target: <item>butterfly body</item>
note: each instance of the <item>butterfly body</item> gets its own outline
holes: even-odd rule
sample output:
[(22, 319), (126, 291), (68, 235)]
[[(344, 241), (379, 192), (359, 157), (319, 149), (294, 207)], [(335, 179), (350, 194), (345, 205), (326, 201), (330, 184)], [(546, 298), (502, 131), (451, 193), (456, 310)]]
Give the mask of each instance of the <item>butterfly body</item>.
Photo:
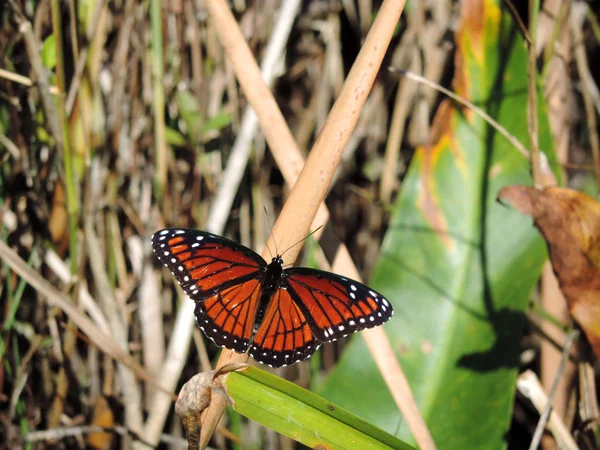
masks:
[(195, 314), (198, 325), (204, 333), (218, 345), (239, 352), (247, 352), (257, 361), (277, 367), (309, 358), (321, 344), (363, 329), (379, 325), (387, 321), (394, 312), (385, 298), (365, 285), (332, 273), (306, 268), (283, 269), (283, 260), (279, 254), (268, 264), (262, 257), (250, 249), (225, 238), (198, 230), (170, 228), (156, 232), (152, 238), (153, 249), (162, 263), (169, 268), (188, 296), (196, 302)]

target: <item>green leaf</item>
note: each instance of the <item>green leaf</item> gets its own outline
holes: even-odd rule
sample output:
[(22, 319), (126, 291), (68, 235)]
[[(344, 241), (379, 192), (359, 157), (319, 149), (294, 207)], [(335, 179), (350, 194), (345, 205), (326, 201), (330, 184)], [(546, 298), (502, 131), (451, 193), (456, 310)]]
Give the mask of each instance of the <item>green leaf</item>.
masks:
[(208, 118), (203, 128), (203, 135), (211, 131), (219, 131), (226, 127), (230, 125), (232, 120), (232, 115), (227, 112), (221, 112), (210, 118)]
[(282, 434), (313, 448), (319, 445), (323, 448), (348, 449), (412, 449), (412, 447), (383, 431), (369, 424), (314, 394), (294, 384), (256, 368), (250, 367), (243, 371), (230, 373), (227, 377), (225, 383), (229, 395), (234, 403), (233, 409), (241, 414)]
[[(434, 145), (417, 149), (398, 198), (371, 285), (388, 297), (395, 307), (395, 316), (384, 326), (439, 449), (476, 448), (503, 448), (511, 417), (519, 355), (519, 342), (525, 322), (524, 313), (546, 257), (545, 247), (529, 219), (496, 203), (496, 194), (504, 185), (531, 184), (528, 160), (473, 111), (456, 108), (447, 100), (439, 109), (435, 123), (437, 141)], [(526, 112), (527, 94), (527, 56), (524, 44), (509, 14), (499, 9), (495, 2), (482, 0), (482, 6), (463, 11), (462, 26), (456, 35), (457, 59), (454, 85), (458, 93), (485, 110), (523, 143), (528, 144)], [(406, 441), (412, 438), (361, 338), (355, 336), (322, 391), (325, 397), (387, 431), (395, 432), (401, 422), (399, 434)], [(540, 145), (554, 168), (555, 163), (545, 107), (540, 105)]]
[(197, 100), (195, 96), (190, 91), (178, 90), (176, 97), (180, 112), (180, 115), (185, 125), (184, 133), (188, 135), (189, 139), (192, 144), (197, 144), (201, 143), (202, 133), (204, 118)]
[(56, 65), (56, 42), (54, 34), (50, 34), (43, 42), (41, 51), (40, 55), (44, 66), (50, 70), (54, 69)]
[(165, 139), (168, 144), (172, 146), (183, 146), (188, 145), (183, 135), (176, 130), (169, 127), (165, 127)]

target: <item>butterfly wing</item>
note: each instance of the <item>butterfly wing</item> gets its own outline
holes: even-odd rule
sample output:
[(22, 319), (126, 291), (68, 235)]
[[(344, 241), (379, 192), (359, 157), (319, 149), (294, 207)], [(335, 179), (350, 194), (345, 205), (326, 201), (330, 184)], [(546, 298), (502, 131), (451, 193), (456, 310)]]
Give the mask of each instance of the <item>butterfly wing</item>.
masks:
[(319, 347), (320, 343), (314, 336), (305, 315), (302, 310), (292, 298), (287, 289), (278, 288), (272, 296), (249, 350), (249, 354), (259, 362), (275, 367), (292, 364), (310, 357)]
[(391, 305), (385, 297), (363, 284), (332, 273), (304, 268), (285, 269), (281, 284), (272, 296), (249, 350), (249, 354), (259, 362), (276, 367), (287, 365), (309, 358), (319, 347), (322, 342), (333, 341), (350, 333), (383, 324), (392, 316), (393, 312)]
[(156, 232), (152, 237), (152, 246), (158, 258), (172, 273), (187, 295), (196, 302), (195, 314), (198, 325), (217, 345), (226, 347), (239, 352), (246, 350), (252, 337), (254, 322), (260, 301), (261, 291), (260, 275), (266, 269), (266, 263), (262, 257), (248, 248), (227, 239), (200, 230), (171, 228)]
[(388, 300), (380, 294), (363, 284), (332, 273), (305, 268), (292, 268), (284, 271), (284, 275), (290, 296), (304, 314), (316, 339), (323, 342), (332, 341), (351, 333), (383, 324), (393, 315), (393, 310)]

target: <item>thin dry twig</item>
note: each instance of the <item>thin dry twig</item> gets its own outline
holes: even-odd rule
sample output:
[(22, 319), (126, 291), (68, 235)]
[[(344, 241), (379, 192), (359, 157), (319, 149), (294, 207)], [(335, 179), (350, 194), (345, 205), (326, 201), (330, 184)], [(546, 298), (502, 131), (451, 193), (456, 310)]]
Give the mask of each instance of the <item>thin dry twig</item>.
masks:
[[(534, 406), (541, 414), (545, 406), (549, 403), (548, 399), (538, 378), (532, 371), (528, 370), (518, 376), (517, 381), (517, 388), (522, 395), (531, 400)], [(551, 412), (548, 423), (548, 427), (559, 444), (560, 442), (561, 448), (568, 450), (577, 450), (578, 447), (570, 433), (567, 427), (556, 412)]]
[[(74, 74), (70, 84), (65, 104), (66, 112), (68, 117), (71, 115), (77, 94), (78, 94), (81, 80), (85, 67), (88, 55), (89, 46), (85, 46), (81, 51), (77, 57), (77, 61)], [(95, 36), (99, 26), (102, 22), (99, 18), (104, 6), (105, 0), (99, 0), (96, 4), (93, 18), (91, 22), (91, 26), (88, 31), (86, 38), (88, 45), (93, 41), (94, 36)]]
[(47, 122), (51, 132), (55, 140), (58, 149), (62, 154), (63, 148), (63, 136), (58, 114), (54, 99), (51, 93), (47, 75), (41, 60), (40, 51), (41, 46), (33, 33), (31, 23), (27, 20), (14, 0), (8, 0), (14, 12), (16, 21), (19, 26), (19, 30), (22, 34), (26, 45), (27, 54), (33, 71), (36, 77), (35, 82), (39, 90)]
[(570, 348), (573, 343), (580, 335), (579, 331), (575, 330), (567, 335), (560, 363), (554, 380), (550, 389), (542, 412), (533, 437), (529, 447), (530, 450), (534, 450), (538, 448), (542, 435), (548, 421), (552, 408), (552, 401), (560, 380), (564, 372), (569, 355)]
[[(93, 433), (104, 432), (112, 432), (124, 436), (128, 436), (143, 440), (134, 431), (122, 426), (116, 426), (108, 428), (97, 426), (83, 425), (85, 426), (78, 426), (62, 427), (45, 430), (33, 431), (28, 433), (26, 437), (26, 441), (31, 443), (43, 441), (55, 441), (70, 437), (74, 437), (81, 436)], [(187, 442), (185, 439), (165, 434), (161, 434), (160, 438), (160, 442), (167, 444), (176, 448), (187, 448)]]
[(597, 87), (594, 81), (589, 68), (589, 64), (584, 46), (584, 40), (582, 28), (585, 16), (588, 6), (581, 2), (574, 2), (571, 8), (570, 17), (570, 26), (573, 36), (574, 54), (579, 75), (582, 82), (582, 92), (589, 134), (589, 138), (592, 151), (596, 181), (597, 185), (600, 186), (600, 140), (597, 127), (596, 112), (594, 109), (593, 92), (597, 92)]
[(60, 308), (90, 340), (95, 345), (105, 353), (126, 366), (135, 374), (137, 378), (152, 383), (156, 388), (168, 393), (171, 392), (162, 387), (146, 373), (145, 369), (138, 364), (131, 356), (123, 352), (120, 346), (111, 336), (104, 333), (87, 317), (78, 310), (65, 295), (61, 293), (30, 267), (9, 247), (0, 240), (0, 257), (10, 268), (47, 299), (49, 305)]
[(542, 170), (540, 152), (539, 146), (537, 84), (538, 75), (536, 64), (536, 39), (537, 13), (534, 9), (538, 3), (538, 0), (529, 0), (530, 7), (529, 11), (530, 23), (529, 31), (528, 64), (528, 90), (527, 113), (527, 120), (530, 143), (530, 162), (533, 181), (535, 186), (542, 189), (545, 185)]
[(31, 79), (22, 75), (13, 72), (0, 68), (0, 77), (1, 77), (6, 79), (23, 85), (29, 87), (33, 86), (33, 83)]
[(390, 71), (406, 76), (407, 78), (415, 80), (441, 92), (453, 100), (471, 109), (479, 115), (495, 129), (505, 137), (524, 157), (529, 158), (529, 152), (521, 142), (516, 137), (512, 135), (503, 127), (483, 110), (472, 103), (440, 85), (429, 80), (417, 74), (404, 70), (398, 69), (394, 67), (389, 67)]

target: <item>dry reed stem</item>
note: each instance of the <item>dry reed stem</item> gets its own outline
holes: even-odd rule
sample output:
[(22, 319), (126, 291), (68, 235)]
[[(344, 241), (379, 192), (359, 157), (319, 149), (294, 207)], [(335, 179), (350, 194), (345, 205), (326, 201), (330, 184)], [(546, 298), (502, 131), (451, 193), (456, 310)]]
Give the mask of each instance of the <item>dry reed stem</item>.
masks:
[(0, 78), (4, 78), (6, 79), (23, 85), (29, 87), (33, 86), (33, 83), (31, 79), (25, 76), (0, 68)]
[(574, 54), (579, 75), (583, 83), (581, 89), (584, 101), (586, 117), (589, 133), (589, 137), (593, 158), (596, 183), (600, 188), (600, 139), (598, 135), (596, 116), (596, 112), (594, 109), (593, 94), (594, 90), (597, 91), (597, 87), (594, 89), (590, 89), (590, 84), (595, 85), (590, 69), (585, 47), (584, 37), (582, 28), (588, 6), (584, 4), (573, 4), (570, 13), (570, 23), (573, 36)]
[[(305, 236), (314, 214), (318, 210), (321, 216), (327, 215), (325, 207), (321, 204), (330, 181), (334, 174), (346, 144), (359, 117), (362, 106), (367, 96), (382, 59), (405, 2), (386, 1), (382, 6), (344, 87), (307, 161), (307, 169), (301, 173), (272, 232), (281, 239), (280, 246), (285, 248)], [(207, 4), (216, 28), (220, 34), (221, 41), (233, 63), (240, 82), (250, 102), (256, 110), (266, 138), (278, 163), (284, 148), (292, 164), (280, 167), (285, 178), (297, 171), (301, 165), (300, 152), (290, 152), (290, 148), (297, 148), (276, 104), (264, 82), (236, 22), (224, 2), (214, 0)], [(213, 402), (204, 415), (203, 430), (201, 445), (206, 445), (225, 407), (224, 402)], [(219, 361), (219, 366), (233, 361), (242, 362), (247, 361), (247, 356), (224, 350)], [(287, 258), (287, 262), (295, 260), (299, 247)], [(430, 446), (420, 444), (422, 448), (434, 448)]]
[(540, 418), (536, 427), (529, 449), (534, 450), (538, 448), (542, 438), (544, 429), (545, 429), (552, 411), (552, 406), (554, 395), (556, 394), (559, 383), (565, 372), (569, 358), (570, 347), (572, 346), (573, 342), (579, 338), (580, 333), (577, 329), (568, 334), (562, 350), (561, 360), (556, 372), (554, 379), (548, 392), (548, 397), (545, 401), (543, 409), (540, 413)]
[[(521, 394), (530, 399), (536, 408), (541, 414), (548, 402), (548, 399), (536, 375), (532, 371), (528, 370), (517, 377), (517, 388)], [(570, 450), (577, 450), (578, 447), (564, 423), (556, 413), (552, 412), (549, 417), (548, 428), (552, 432), (558, 443), (564, 448)]]
[[(222, 176), (223, 180), (213, 200), (206, 224), (206, 230), (216, 234), (222, 234), (249, 157), (252, 141), (258, 127), (258, 121), (254, 112), (248, 107), (245, 113), (233, 148)], [(182, 307), (178, 310), (174, 330), (169, 343), (169, 349), (160, 371), (160, 378), (162, 385), (174, 391), (188, 356), (188, 350), (195, 326), (194, 315), (194, 303), (188, 299), (182, 303)], [(299, 1), (288, 1), (282, 6), (276, 25), (265, 52), (261, 70), (268, 83), (274, 79), (275, 67), (284, 53), (289, 34), (299, 7)], [(146, 439), (154, 445), (158, 444), (159, 439), (170, 410), (171, 397), (159, 393), (151, 400), (150, 414), (146, 422), (145, 433)], [(211, 370), (208, 358), (203, 355), (202, 371)], [(261, 212), (257, 217), (263, 217)]]
[(55, 140), (58, 151), (62, 154), (63, 150), (63, 135), (54, 99), (51, 93), (48, 78), (41, 60), (39, 43), (33, 33), (31, 23), (25, 18), (14, 0), (9, 0), (9, 3), (13, 9), (15, 14), (15, 19), (19, 26), (19, 31), (23, 36), (27, 53), (31, 67), (36, 77), (35, 82), (39, 90), (41, 102), (48, 125)]
[[(538, 20), (536, 47), (536, 54), (548, 55), (550, 49), (562, 48), (560, 57), (555, 51), (545, 62), (544, 92), (548, 108), (549, 123), (554, 143), (554, 148), (560, 164), (566, 164), (568, 160), (571, 120), (572, 113), (570, 110), (569, 93), (572, 87), (568, 73), (571, 60), (570, 43), (570, 36), (567, 19), (568, 11), (567, 5), (560, 0), (545, 1)], [(549, 261), (543, 267), (540, 295), (541, 303), (544, 309), (562, 323), (566, 324), (571, 322), (567, 305)], [(540, 379), (544, 389), (550, 389), (556, 368), (560, 363), (561, 353), (548, 339), (542, 339), (540, 345)], [(576, 367), (572, 362), (567, 367), (553, 401), (554, 410), (561, 418), (567, 415), (567, 407), (572, 388), (572, 382)], [(539, 323), (540, 328), (557, 343), (564, 339), (563, 333), (552, 324), (545, 320)]]
[(0, 259), (6, 262), (9, 267), (30, 285), (39, 292), (41, 296), (46, 298), (49, 305), (60, 308), (89, 339), (93, 344), (109, 356), (129, 368), (139, 379), (153, 383), (159, 389), (166, 391), (160, 387), (132, 357), (124, 352), (116, 341), (111, 336), (104, 333), (86, 316), (75, 306), (71, 303), (70, 299), (60, 292), (33, 269), (14, 251), (0, 240)]
[(529, 0), (530, 12), (529, 18), (530, 22), (529, 32), (528, 63), (528, 90), (527, 113), (527, 122), (530, 141), (530, 159), (531, 169), (534, 185), (539, 188), (543, 188), (545, 185), (541, 165), (539, 143), (537, 85), (538, 74), (536, 64), (536, 43), (537, 11), (533, 11), (535, 6), (539, 0)]

